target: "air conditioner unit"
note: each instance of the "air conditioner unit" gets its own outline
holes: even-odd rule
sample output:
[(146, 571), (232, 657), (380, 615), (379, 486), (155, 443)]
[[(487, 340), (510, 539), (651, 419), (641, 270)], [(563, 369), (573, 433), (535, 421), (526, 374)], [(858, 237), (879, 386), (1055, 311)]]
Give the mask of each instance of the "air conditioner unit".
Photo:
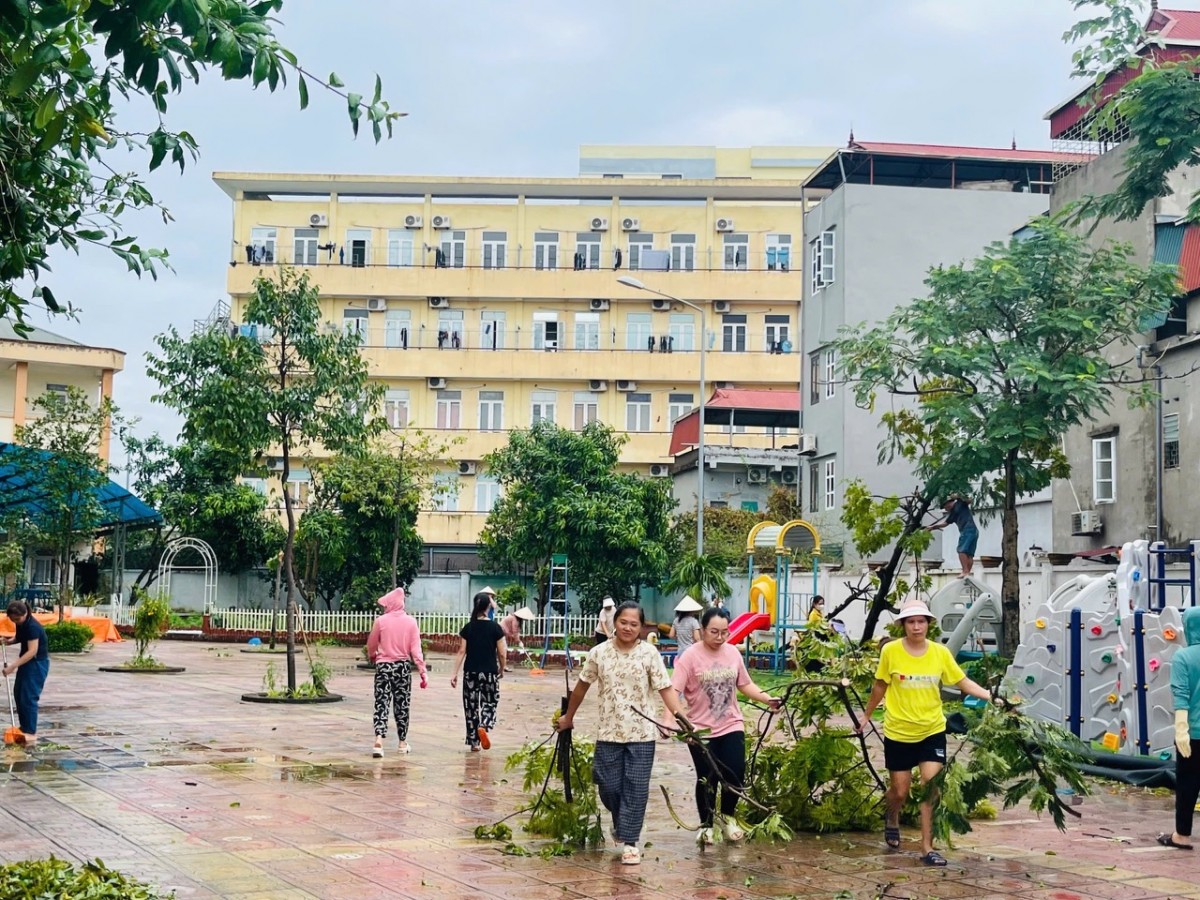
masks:
[(620, 392), (633, 392), (637, 390), (637, 385), (635, 381), (627, 380), (618, 380), (616, 383), (616, 390)]
[(733, 218), (723, 217), (716, 220), (716, 230), (719, 232), (732, 232), (734, 229), (734, 222)]
[(747, 482), (751, 484), (765, 484), (768, 480), (768, 469), (760, 467), (752, 467), (747, 470)]
[(423, 217), (415, 214), (410, 214), (405, 216), (404, 221), (404, 227), (408, 229), (415, 229), (423, 227)]
[(805, 456), (814, 456), (817, 452), (817, 435), (806, 433), (799, 436), (799, 454)]
[(622, 219), (621, 226), (623, 231), (628, 232), (636, 232), (640, 230), (640, 220), (632, 217), (626, 217)]
[(590, 230), (597, 232), (607, 231), (609, 226), (609, 220), (605, 217), (593, 217), (590, 222)]
[(649, 473), (651, 477), (668, 477), (670, 473), (669, 466), (665, 464), (651, 464)]
[(671, 301), (664, 298), (656, 298), (652, 300), (652, 309), (655, 311), (669, 311), (671, 308)]
[(434, 215), (431, 220), (432, 227), (435, 229), (451, 229), (451, 218), (447, 215)]
[(713, 389), (732, 390), (735, 388), (735, 384), (730, 381), (718, 381), (713, 383)]
[(1071, 535), (1091, 535), (1101, 533), (1103, 526), (1102, 520), (1097, 510), (1081, 510), (1071, 514)]
[(309, 222), (310, 226), (319, 228), (328, 226), (328, 216), (324, 214), (315, 213), (310, 215)]
[(603, 380), (593, 379), (589, 381), (589, 390), (592, 392), (603, 392), (607, 390), (607, 381)]
[(446, 378), (442, 377), (428, 377), (427, 380), (428, 388), (431, 390), (442, 390), (446, 388), (447, 382)]
[(435, 309), (440, 309), (449, 308), (450, 304), (448, 298), (444, 297), (429, 297), (428, 299), (429, 307)]
[(544, 340), (544, 350), (549, 351), (557, 351), (558, 347), (558, 341), (553, 339), (549, 340)]
[(595, 312), (604, 311), (608, 311), (610, 307), (610, 301), (606, 299), (591, 299), (589, 302), (589, 306), (590, 310)]
[(713, 313), (724, 314), (731, 312), (732, 307), (730, 301), (721, 300), (713, 301)]
[(370, 298), (368, 301), (368, 310), (372, 312), (382, 312), (387, 310), (387, 300), (383, 298)]
[(783, 469), (780, 474), (781, 483), (785, 485), (795, 485), (798, 481), (799, 474), (797, 469)]
[(458, 474), (463, 475), (476, 475), (476, 462), (472, 461), (461, 461), (458, 465)]

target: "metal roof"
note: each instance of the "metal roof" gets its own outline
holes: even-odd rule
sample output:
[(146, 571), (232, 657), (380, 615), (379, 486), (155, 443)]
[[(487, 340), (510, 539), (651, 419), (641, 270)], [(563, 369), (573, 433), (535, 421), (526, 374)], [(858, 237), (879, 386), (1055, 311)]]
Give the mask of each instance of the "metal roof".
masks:
[[(721, 425), (737, 424), (751, 427), (798, 428), (800, 424), (800, 395), (798, 391), (781, 390), (717, 389), (705, 403), (705, 423)], [(698, 443), (699, 407), (674, 422), (668, 454), (676, 456)]]

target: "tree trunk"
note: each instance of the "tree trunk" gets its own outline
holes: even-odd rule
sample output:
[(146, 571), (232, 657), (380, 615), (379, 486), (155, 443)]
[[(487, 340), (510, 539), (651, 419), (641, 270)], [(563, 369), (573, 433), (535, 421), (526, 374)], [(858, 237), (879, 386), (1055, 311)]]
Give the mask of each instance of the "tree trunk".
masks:
[(906, 539), (922, 527), (922, 522), (932, 502), (932, 497), (922, 495), (914, 501), (916, 505), (902, 512), (908, 517), (904, 530), (893, 546), (892, 554), (888, 562), (879, 573), (880, 582), (868, 610), (860, 643), (864, 644), (872, 639), (882, 614), (891, 610), (889, 595), (898, 569), (906, 554), (905, 545)]
[(1005, 464), (1004, 506), (1002, 524), (1002, 585), (1001, 594), (1003, 637), (1000, 654), (1011, 660), (1020, 641), (1020, 594), (1018, 544), (1018, 519), (1016, 507), (1016, 468), (1017, 452), (1014, 448), (1008, 452)]

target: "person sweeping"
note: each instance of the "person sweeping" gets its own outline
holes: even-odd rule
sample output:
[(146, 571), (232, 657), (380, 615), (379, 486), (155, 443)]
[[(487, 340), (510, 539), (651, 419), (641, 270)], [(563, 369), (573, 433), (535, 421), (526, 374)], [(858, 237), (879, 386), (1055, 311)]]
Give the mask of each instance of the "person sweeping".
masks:
[(508, 647), (516, 649), (523, 654), (527, 654), (521, 637), (522, 622), (534, 621), (536, 617), (528, 607), (521, 607), (510, 612), (501, 619), (500, 626), (505, 638)]
[(16, 643), (20, 645), (18, 657), (2, 669), (6, 678), (15, 674), (14, 695), (20, 728), (23, 736), (20, 740), (27, 748), (37, 744), (39, 701), (49, 670), (48, 644), (45, 629), (33, 616), (27, 603), (20, 600), (13, 600), (8, 604), (6, 614), (15, 627), (14, 637), (2, 639), (9, 645)]
[(499, 624), (489, 618), (493, 598), (484, 592), (475, 594), (472, 618), (460, 631), (460, 646), (455, 658), (450, 686), (456, 687), (460, 668), (463, 672), (462, 692), (466, 730), (466, 742), (472, 752), (489, 749), (491, 745), (489, 733), (495, 726), (498, 714), (499, 684), (507, 666), (507, 648), (504, 633)]
[(1177, 651), (1171, 659), (1170, 683), (1175, 713), (1176, 778), (1175, 791), (1175, 828), (1173, 832), (1159, 834), (1156, 841), (1162, 846), (1189, 851), (1193, 849), (1192, 830), (1196, 802), (1200, 794), (1200, 608), (1187, 608), (1182, 613), (1183, 630), (1187, 646)]
[[(941, 685), (953, 685), (965, 694), (989, 701), (993, 698), (988, 691), (967, 677), (944, 644), (927, 640), (928, 628), (935, 620), (927, 605), (918, 600), (906, 603), (896, 617), (904, 629), (904, 638), (891, 641), (883, 647), (869, 700), (855, 729), (860, 735), (867, 726), (876, 708), (887, 697), (884, 721), (884, 755), (890, 783), (886, 794), (885, 841), (890, 849), (900, 848), (899, 816), (912, 784), (912, 770), (918, 768), (922, 784), (926, 784), (940, 772), (946, 762), (946, 721), (940, 693)], [(948, 862), (933, 846), (933, 811), (936, 796), (929, 795), (920, 803), (921, 861), (928, 866), (944, 867)]]
[(420, 631), (417, 621), (405, 612), (405, 590), (397, 588), (377, 600), (384, 612), (374, 621), (367, 643), (367, 657), (375, 665), (373, 722), (375, 738), (372, 754), (374, 758), (383, 758), (383, 742), (387, 735), (389, 708), (394, 715), (398, 736), (398, 753), (408, 754), (411, 749), (407, 741), (409, 727), (412, 686), (411, 674), (414, 665), (420, 673), (420, 688), (427, 688), (427, 674), (422, 652)]

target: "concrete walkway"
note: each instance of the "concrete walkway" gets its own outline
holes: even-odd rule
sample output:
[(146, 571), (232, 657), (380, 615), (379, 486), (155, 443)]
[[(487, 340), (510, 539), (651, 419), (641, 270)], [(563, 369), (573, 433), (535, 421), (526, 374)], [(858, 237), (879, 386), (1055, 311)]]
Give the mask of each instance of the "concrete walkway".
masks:
[[(336, 672), (332, 688), (347, 697), (342, 703), (301, 708), (240, 703), (240, 693), (258, 690), (269, 658), (282, 673), (284, 658), (246, 655), (235, 646), (164, 642), (155, 655), (188, 671), (174, 677), (99, 673), (96, 666), (121, 662), (131, 654), (131, 644), (98, 646), (87, 656), (55, 657), (43, 701), (42, 737), (52, 742), (32, 753), (6, 748), (0, 761), (0, 858), (7, 861), (52, 854), (77, 860), (92, 858), (177, 892), (180, 898), (524, 898), (899, 898), (1200, 898), (1200, 855), (1158, 848), (1152, 836), (1171, 827), (1171, 799), (1128, 788), (1105, 790), (1079, 807), (1085, 816), (1064, 834), (1021, 808), (959, 840), (946, 871), (921, 867), (914, 842), (888, 854), (878, 834), (803, 836), (783, 846), (718, 847), (703, 853), (671, 820), (656, 789), (652, 795), (644, 840), (650, 843), (640, 868), (621, 867), (608, 850), (554, 860), (503, 856), (497, 844), (473, 840), (472, 832), (520, 807), (517, 778), (504, 770), (504, 757), (528, 738), (545, 736), (564, 684), (560, 672), (536, 679), (520, 669), (502, 682), (501, 720), (490, 752), (467, 753), (458, 692), (450, 689), (447, 659), (434, 659), (430, 689), (414, 692), (412, 755), (398, 756), (390, 737), (384, 761), (370, 759), (371, 672), (356, 669), (357, 650), (323, 647)], [(690, 812), (691, 765), (682, 745), (661, 745), (653, 782), (667, 784), (681, 809)], [(578, 732), (592, 733), (595, 704), (588, 702), (578, 718)], [(516, 830), (515, 841), (536, 850), (539, 842)]]

